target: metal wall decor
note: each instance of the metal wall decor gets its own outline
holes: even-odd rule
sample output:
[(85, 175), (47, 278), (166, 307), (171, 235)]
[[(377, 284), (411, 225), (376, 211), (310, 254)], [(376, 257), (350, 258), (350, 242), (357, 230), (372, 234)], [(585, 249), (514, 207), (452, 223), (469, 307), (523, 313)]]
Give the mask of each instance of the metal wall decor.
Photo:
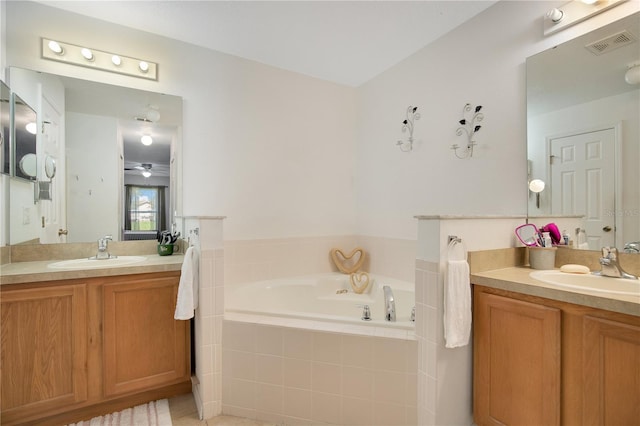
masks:
[(413, 141), (414, 121), (420, 119), (420, 114), (416, 112), (419, 107), (408, 106), (406, 113), (406, 118), (403, 122), (402, 131), (404, 133), (409, 132), (409, 137), (405, 140), (399, 140), (395, 143), (400, 149), (401, 151), (406, 152), (412, 151), (413, 147)]
[[(457, 144), (453, 144), (451, 148), (454, 152), (457, 158), (464, 159), (473, 157), (473, 150), (475, 145), (477, 144), (473, 138), (475, 134), (481, 129), (481, 126), (477, 124), (483, 120), (485, 116), (480, 112), (483, 106), (479, 105), (474, 108), (468, 102), (463, 109), (463, 118), (459, 122), (460, 126), (455, 133), (459, 136), (466, 134), (467, 138), (467, 142), (466, 147), (462, 148)], [(472, 111), (473, 111), (470, 119), (464, 118)], [(460, 148), (460, 154), (458, 151)]]

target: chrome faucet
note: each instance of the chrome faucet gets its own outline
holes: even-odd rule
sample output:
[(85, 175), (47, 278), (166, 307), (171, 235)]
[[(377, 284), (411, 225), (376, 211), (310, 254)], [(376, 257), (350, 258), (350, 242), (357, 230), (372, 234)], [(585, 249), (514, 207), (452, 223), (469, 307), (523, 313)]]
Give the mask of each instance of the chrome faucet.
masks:
[(385, 307), (385, 321), (395, 322), (396, 320), (395, 301), (393, 293), (391, 287), (385, 285), (383, 288), (384, 293)]
[(619, 264), (618, 259), (618, 253), (616, 247), (602, 247), (602, 256), (599, 260), (601, 267), (601, 271), (597, 274), (603, 276), (619, 278), (633, 279), (637, 279), (639, 278), (624, 271)]
[(113, 239), (111, 235), (107, 235), (102, 238), (98, 239), (98, 246), (97, 253), (95, 257), (95, 259), (108, 259), (114, 257), (116, 257), (108, 253), (108, 241)]

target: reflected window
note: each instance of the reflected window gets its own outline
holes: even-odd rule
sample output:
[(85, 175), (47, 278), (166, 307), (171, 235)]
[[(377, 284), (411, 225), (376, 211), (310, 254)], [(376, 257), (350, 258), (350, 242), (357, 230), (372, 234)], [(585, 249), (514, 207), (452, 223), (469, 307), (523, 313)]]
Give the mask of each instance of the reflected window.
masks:
[(161, 186), (146, 186), (126, 185), (126, 190), (125, 231), (153, 231), (164, 230), (166, 221), (164, 217), (165, 213), (165, 187)]

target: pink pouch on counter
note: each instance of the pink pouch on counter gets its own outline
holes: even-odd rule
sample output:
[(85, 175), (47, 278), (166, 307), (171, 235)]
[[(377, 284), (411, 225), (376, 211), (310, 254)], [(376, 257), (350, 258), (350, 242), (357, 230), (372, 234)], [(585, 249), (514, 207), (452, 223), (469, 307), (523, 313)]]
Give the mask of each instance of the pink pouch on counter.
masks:
[(544, 232), (549, 232), (553, 244), (555, 245), (559, 244), (562, 240), (562, 236), (560, 231), (559, 230), (559, 229), (555, 223), (550, 223), (542, 227), (541, 231)]

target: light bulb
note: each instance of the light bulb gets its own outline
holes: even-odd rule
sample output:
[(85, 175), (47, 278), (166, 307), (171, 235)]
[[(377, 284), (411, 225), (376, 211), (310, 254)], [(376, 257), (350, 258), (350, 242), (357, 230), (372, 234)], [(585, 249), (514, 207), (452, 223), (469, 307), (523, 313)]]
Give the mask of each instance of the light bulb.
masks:
[(144, 61), (140, 61), (139, 66), (139, 67), (141, 71), (146, 73), (149, 69), (149, 65), (148, 63)]
[(37, 133), (37, 126), (35, 122), (30, 122), (26, 124), (25, 128), (27, 131), (28, 132), (34, 135)]
[(152, 144), (153, 142), (153, 140), (151, 136), (149, 135), (143, 135), (141, 138), (141, 143), (144, 145), (148, 146)]
[(92, 59), (93, 61), (94, 56), (91, 50), (86, 48), (82, 48), (81, 51), (82, 56), (87, 60), (91, 61)]
[(543, 191), (545, 187), (545, 182), (539, 179), (535, 179), (529, 182), (529, 188), (532, 192), (536, 193), (539, 193)]
[(147, 170), (146, 170), (142, 172), (143, 177), (147, 178), (151, 176), (151, 172)]
[(63, 49), (58, 42), (51, 40), (50, 42), (49, 40), (48, 46), (51, 51), (59, 55), (63, 53), (64, 50)]
[(635, 65), (629, 68), (625, 74), (625, 80), (627, 84), (633, 85), (640, 84), (640, 63), (637, 65)]
[(546, 17), (552, 21), (553, 23), (557, 23), (561, 21), (562, 20), (564, 16), (564, 12), (560, 9), (554, 8), (547, 12)]
[(117, 55), (113, 55), (111, 59), (113, 64), (116, 66), (120, 66), (122, 62), (121, 58)]

